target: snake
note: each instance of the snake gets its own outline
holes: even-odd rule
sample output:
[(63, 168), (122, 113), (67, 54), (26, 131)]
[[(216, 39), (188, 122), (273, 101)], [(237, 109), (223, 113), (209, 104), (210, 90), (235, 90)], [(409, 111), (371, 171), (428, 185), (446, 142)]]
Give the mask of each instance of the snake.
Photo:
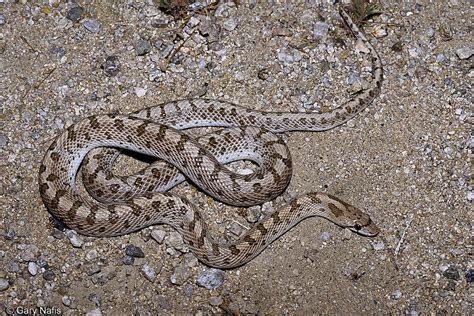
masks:
[[(202, 263), (209, 266), (224, 269), (239, 267), (253, 259), (275, 240), (306, 218), (320, 217), (363, 236), (374, 237), (381, 231), (366, 212), (332, 195), (322, 192), (310, 192), (297, 197), (273, 212), (265, 215), (235, 241), (217, 242), (209, 233), (208, 227), (198, 207), (185, 198), (167, 190), (186, 179), (206, 193), (224, 203), (243, 207), (261, 204), (278, 196), (288, 185), (292, 172), (291, 153), (278, 133), (293, 131), (319, 132), (329, 130), (347, 122), (367, 107), (380, 93), (383, 77), (382, 61), (374, 47), (342, 7), (338, 12), (355, 37), (367, 47), (371, 61), (371, 80), (365, 88), (338, 107), (326, 112), (267, 112), (249, 109), (227, 101), (199, 98), (190, 98), (167, 102), (129, 114), (102, 114), (89, 116), (70, 126), (57, 136), (47, 150), (39, 168), (39, 190), (43, 203), (54, 217), (79, 233), (87, 236), (108, 237), (128, 234), (152, 225), (167, 224), (177, 230), (189, 248)], [(136, 175), (121, 178), (112, 174), (112, 166), (120, 150), (126, 150), (153, 157), (157, 160)], [(246, 158), (256, 163), (257, 169), (248, 175), (231, 171), (226, 163)], [(184, 131), (202, 126), (219, 127), (224, 129), (197, 138)], [(79, 190), (78, 178), (80, 173), (86, 190)]]

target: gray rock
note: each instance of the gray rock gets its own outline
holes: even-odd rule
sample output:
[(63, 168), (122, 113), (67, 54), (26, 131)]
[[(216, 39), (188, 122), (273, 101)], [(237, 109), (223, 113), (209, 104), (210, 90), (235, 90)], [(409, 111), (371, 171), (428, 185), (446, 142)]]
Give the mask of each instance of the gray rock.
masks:
[(93, 310), (92, 310), (86, 313), (85, 315), (88, 316), (102, 316), (101, 310), (98, 308)]
[(144, 258), (145, 256), (145, 255), (142, 250), (138, 247), (133, 245), (127, 245), (125, 249), (125, 254), (131, 257), (138, 258)]
[(4, 291), (8, 289), (10, 285), (9, 286), (9, 282), (8, 280), (4, 278), (0, 278), (0, 291)]
[(137, 55), (139, 56), (143, 56), (147, 54), (151, 51), (152, 47), (150, 43), (149, 42), (142, 39), (140, 39), (135, 45), (135, 50)]
[(313, 35), (315, 39), (320, 40), (326, 37), (328, 33), (329, 27), (330, 26), (326, 23), (319, 21), (315, 23), (313, 27)]
[(171, 283), (177, 285), (181, 285), (191, 276), (191, 272), (190, 268), (186, 265), (185, 264), (181, 264), (176, 267), (173, 273), (170, 277), (170, 279)]
[(66, 306), (70, 306), (74, 300), (74, 297), (68, 296), (63, 296), (61, 300), (62, 300), (62, 303)]
[(284, 50), (279, 51), (277, 55), (278, 59), (279, 60), (287, 64), (300, 61), (302, 58), (302, 56), (300, 52), (295, 49), (290, 50), (292, 51)]
[(157, 275), (157, 273), (153, 267), (152, 267), (147, 263), (145, 263), (142, 268), (142, 271), (147, 279), (152, 282), (156, 279)]
[(53, 270), (49, 269), (47, 269), (43, 274), (43, 278), (48, 281), (50, 281), (54, 280), (55, 276), (56, 276)]
[(193, 293), (194, 290), (192, 285), (190, 284), (189, 284), (185, 286), (184, 291), (185, 296), (189, 298), (192, 297)]
[(80, 20), (84, 10), (83, 9), (83, 8), (78, 6), (72, 8), (67, 12), (66, 17), (73, 22), (77, 22)]
[(400, 290), (398, 289), (394, 291), (393, 291), (390, 296), (392, 299), (397, 300), (401, 298), (402, 294)]
[(0, 14), (0, 25), (4, 25), (6, 23), (5, 20), (5, 16), (2, 14)]
[(5, 135), (0, 135), (0, 149), (3, 149), (9, 141), (8, 137)]
[(6, 240), (12, 240), (16, 237), (16, 233), (14, 229), (8, 226), (7, 226), (4, 236)]
[(331, 237), (330, 233), (326, 232), (322, 232), (320, 236), (320, 239), (324, 241), (327, 241), (331, 239)]
[(104, 71), (107, 75), (112, 76), (116, 75), (119, 71), (120, 69), (120, 65), (119, 58), (116, 56), (108, 56), (106, 59), (104, 67)]
[(166, 244), (181, 252), (186, 252), (189, 250), (188, 249), (183, 240), (181, 236), (178, 232), (171, 232), (169, 236), (166, 240)]
[(100, 272), (101, 271), (101, 267), (97, 264), (95, 263), (91, 263), (89, 264), (85, 264), (83, 267), (83, 271), (89, 276), (91, 276)]
[(375, 251), (383, 250), (385, 245), (383, 241), (378, 241), (374, 243), (373, 242), (372, 246)]
[(52, 236), (56, 239), (63, 239), (65, 235), (64, 236), (64, 232), (58, 229), (54, 228), (52, 232)]
[(229, 228), (229, 232), (232, 234), (236, 236), (240, 236), (242, 233), (242, 227), (238, 224), (234, 222), (232, 222)]
[(91, 261), (95, 260), (98, 256), (98, 254), (97, 250), (93, 249), (87, 252), (85, 258), (86, 256), (86, 260)]
[(126, 265), (133, 265), (135, 260), (135, 258), (127, 255), (128, 256), (125, 256), (122, 260), (123, 264)]
[(254, 223), (258, 221), (261, 215), (261, 207), (259, 206), (252, 206), (254, 207), (250, 207), (247, 209), (246, 220), (250, 223)]
[(76, 248), (81, 248), (83, 244), (83, 242), (79, 235), (78, 235), (76, 231), (72, 230), (68, 230), (66, 234), (71, 244)]
[(47, 268), (49, 266), (47, 260), (42, 256), (38, 256), (40, 257), (36, 260), (36, 264), (40, 267), (43, 268)]
[(37, 274), (38, 268), (37, 264), (34, 262), (29, 262), (28, 265), (28, 272), (33, 276), (35, 276)]
[(471, 283), (474, 279), (474, 269), (471, 269), (465, 273), (465, 278), (468, 283)]
[(220, 296), (216, 297), (210, 297), (209, 300), (209, 304), (213, 306), (217, 306), (223, 303), (223, 298)]
[(39, 252), (38, 246), (31, 244), (29, 245), (27, 245), (23, 250), (20, 255), (20, 258), (25, 261), (35, 261), (38, 256)]
[(459, 272), (455, 266), (452, 265), (448, 267), (448, 269), (443, 272), (443, 276), (449, 279), (457, 281), (461, 279)]
[(236, 28), (238, 24), (235, 18), (231, 18), (227, 20), (223, 23), (223, 28), (227, 30), (228, 31), (232, 31)]
[(20, 270), (20, 266), (18, 262), (18, 261), (13, 260), (15, 261), (11, 261), (8, 266), (8, 270), (11, 272), (19, 272)]
[(204, 287), (208, 289), (212, 289), (216, 288), (220, 286), (224, 283), (224, 271), (217, 269), (213, 268), (209, 268), (211, 269), (204, 270), (198, 277), (196, 282), (198, 286)]
[(96, 33), (100, 32), (101, 26), (101, 24), (97, 21), (92, 19), (88, 19), (83, 22), (84, 29), (85, 28), (92, 33)]
[(200, 22), (201, 21), (197, 18), (193, 16), (192, 15), (188, 22), (186, 27), (193, 28), (199, 24)]
[(468, 47), (463, 47), (456, 50), (456, 55), (457, 55), (459, 59), (463, 60), (468, 59), (474, 54), (474, 50), (472, 48)]
[(151, 234), (151, 237), (160, 244), (162, 243), (166, 235), (166, 232), (163, 230), (153, 230)]
[(101, 304), (101, 300), (99, 296), (95, 293), (90, 293), (92, 294), (89, 294), (88, 298), (91, 302), (95, 303), (95, 305), (99, 307)]

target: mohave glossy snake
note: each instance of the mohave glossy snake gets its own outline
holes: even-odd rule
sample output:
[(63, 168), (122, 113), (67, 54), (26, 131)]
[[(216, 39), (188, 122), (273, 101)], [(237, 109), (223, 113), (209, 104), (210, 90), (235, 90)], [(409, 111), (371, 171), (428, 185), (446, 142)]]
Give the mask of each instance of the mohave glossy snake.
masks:
[[(368, 87), (346, 103), (330, 112), (320, 113), (261, 112), (247, 109), (224, 101), (200, 99), (189, 99), (165, 103), (128, 115), (94, 115), (72, 125), (54, 140), (45, 155), (39, 170), (39, 190), (45, 205), (54, 216), (82, 234), (101, 237), (126, 234), (154, 224), (168, 224), (178, 231), (194, 254), (204, 263), (210, 266), (225, 268), (240, 266), (253, 258), (272, 242), (305, 218), (319, 216), (365, 236), (375, 236), (380, 231), (367, 214), (331, 195), (318, 192), (305, 194), (293, 200), (287, 205), (264, 217), (236, 241), (225, 244), (218, 243), (208, 236), (207, 227), (196, 207), (186, 199), (164, 191), (186, 178), (210, 195), (221, 201), (232, 205), (245, 206), (260, 204), (279, 195), (288, 185), (291, 175), (291, 157), (285, 143), (273, 133), (289, 131), (324, 131), (345, 123), (366, 108), (379, 93), (383, 78), (382, 64), (377, 52), (347, 14), (341, 10), (340, 14), (355, 36), (364, 43), (371, 53), (373, 78)], [(117, 149), (126, 149), (160, 159), (135, 176), (119, 178), (111, 174), (111, 167), (117, 156)], [(254, 173), (245, 175), (234, 173), (223, 165), (228, 162), (241, 159), (251, 159), (260, 166)], [(203, 126), (233, 127), (195, 139), (179, 130)], [(77, 189), (76, 178), (81, 164), (84, 184), (94, 199), (83, 197)]]

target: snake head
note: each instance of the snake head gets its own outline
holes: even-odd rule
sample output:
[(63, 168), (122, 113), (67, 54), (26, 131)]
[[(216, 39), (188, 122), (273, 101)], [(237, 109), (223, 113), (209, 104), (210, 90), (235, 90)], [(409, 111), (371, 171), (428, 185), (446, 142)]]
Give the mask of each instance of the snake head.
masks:
[(342, 227), (347, 228), (356, 233), (363, 236), (372, 237), (376, 236), (380, 231), (380, 230), (366, 213), (334, 196), (328, 194), (325, 199), (322, 199), (327, 206), (327, 218), (336, 224)]

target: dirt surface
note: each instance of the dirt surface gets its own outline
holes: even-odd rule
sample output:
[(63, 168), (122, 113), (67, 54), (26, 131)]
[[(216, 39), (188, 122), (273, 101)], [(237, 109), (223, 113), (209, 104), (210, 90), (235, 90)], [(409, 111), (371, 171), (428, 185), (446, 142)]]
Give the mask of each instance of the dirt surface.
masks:
[(383, 232), (376, 238), (360, 237), (318, 218), (306, 220), (283, 236), (250, 263), (230, 271), (212, 270), (198, 262), (170, 227), (155, 226), (130, 235), (105, 239), (80, 236), (52, 221), (38, 194), (37, 176), (39, 163), (53, 138), (66, 127), (88, 115), (115, 112), (126, 113), (166, 101), (193, 96), (222, 99), (260, 110), (322, 111), (338, 106), (370, 80), (370, 59), (358, 47), (332, 5), (317, 2), (232, 3), (206, 7), (197, 1), (185, 19), (164, 14), (152, 1), (48, 1), (0, 1), (1, 179), (0, 302), (7, 313), (46, 310), (52, 313), (101, 315), (172, 313), (327, 314), (403, 313), (408, 314), (473, 314), (473, 242), (472, 181), (469, 167), (472, 94), (473, 6), (468, 0), (382, 2), (382, 12), (363, 27), (384, 61), (385, 79), (380, 96), (362, 113), (345, 125), (325, 133), (290, 133), (286, 138), (293, 154), (294, 175), (287, 193), (276, 201), (246, 211), (228, 207), (210, 199), (186, 183), (175, 189), (198, 204), (217, 235), (238, 236), (262, 214), (276, 209), (290, 197), (313, 191), (323, 191), (336, 195), (368, 212)]

